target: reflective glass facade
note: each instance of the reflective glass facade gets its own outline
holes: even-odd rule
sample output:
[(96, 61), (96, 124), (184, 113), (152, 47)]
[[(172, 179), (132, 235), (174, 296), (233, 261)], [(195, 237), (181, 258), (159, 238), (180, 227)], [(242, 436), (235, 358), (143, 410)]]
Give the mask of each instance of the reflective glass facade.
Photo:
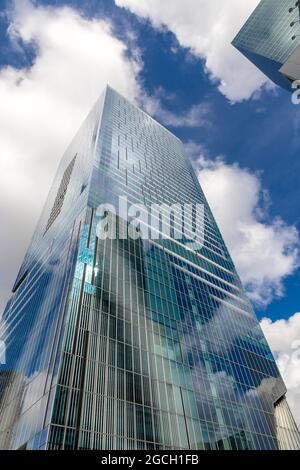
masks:
[[(262, 0), (235, 38), (232, 44), (268, 76), (274, 82), (290, 91), (291, 87), (289, 80), (278, 71), (300, 44), (300, 34), (299, 11), (295, 0)], [(290, 13), (289, 9), (293, 9)]]
[[(278, 449), (292, 436), (298, 446), (298, 429), (287, 421), (291, 433), (278, 440), (279, 421), (282, 436), (284, 427), (275, 412), (277, 403), (284, 404), (286, 389), (194, 172), (179, 139), (108, 86), (65, 154), (4, 314), (2, 333), (7, 349), (7, 364), (0, 369), (0, 448), (56, 449)], [(165, 239), (102, 239), (98, 237), (99, 205), (105, 202), (117, 206), (118, 197), (126, 195), (129, 203), (153, 204), (196, 203), (204, 205), (204, 245), (195, 250), (188, 249), (185, 240)]]

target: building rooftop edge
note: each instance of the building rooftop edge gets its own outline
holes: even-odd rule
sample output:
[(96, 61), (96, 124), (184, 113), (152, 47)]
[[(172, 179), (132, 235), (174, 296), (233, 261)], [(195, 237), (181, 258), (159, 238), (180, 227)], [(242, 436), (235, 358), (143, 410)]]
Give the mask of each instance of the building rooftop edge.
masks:
[(161, 127), (166, 131), (172, 136), (175, 137), (183, 146), (183, 143), (181, 139), (175, 134), (148, 113), (132, 101), (126, 97), (113, 87), (109, 84), (107, 84), (104, 90), (106, 93), (109, 89), (111, 90), (118, 94), (118, 95), (124, 99), (131, 105), (138, 110), (144, 114)]

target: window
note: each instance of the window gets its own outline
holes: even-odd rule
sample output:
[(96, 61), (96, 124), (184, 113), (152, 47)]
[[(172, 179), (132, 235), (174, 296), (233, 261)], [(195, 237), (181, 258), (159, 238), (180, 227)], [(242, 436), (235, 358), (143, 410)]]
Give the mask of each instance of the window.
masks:
[(76, 155), (69, 164), (64, 173), (57, 193), (47, 224), (44, 234), (44, 236), (56, 219), (60, 213), (62, 209), (65, 197), (68, 187), (74, 166), (77, 155)]

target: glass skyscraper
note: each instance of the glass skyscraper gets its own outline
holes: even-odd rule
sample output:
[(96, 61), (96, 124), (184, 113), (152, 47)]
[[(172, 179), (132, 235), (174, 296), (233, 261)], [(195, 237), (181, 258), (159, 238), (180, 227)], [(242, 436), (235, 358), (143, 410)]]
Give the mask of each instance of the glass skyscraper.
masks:
[(274, 82), (280, 86), (290, 91), (292, 90), (291, 83), (294, 79), (300, 79), (300, 28), (299, 3), (294, 0), (262, 0), (247, 21), (235, 38), (232, 44), (245, 56), (252, 62)]
[[(108, 86), (64, 155), (42, 214), (14, 286), (12, 296), (3, 315), (0, 336), (6, 347), (6, 363), (0, 368), (0, 448), (19, 449), (266, 449), (300, 448), (299, 434), (285, 399), (286, 389), (195, 174), (179, 139)], [(179, 217), (174, 210), (170, 237), (143, 238), (136, 227), (137, 237), (119, 236), (128, 223), (121, 212), (115, 214), (119, 223), (116, 238), (100, 237), (98, 227), (103, 218), (98, 208), (105, 202), (116, 208), (120, 197), (126, 196), (128, 204), (153, 205), (200, 205), (204, 208), (203, 241), (191, 248), (188, 237), (177, 239), (174, 234)]]

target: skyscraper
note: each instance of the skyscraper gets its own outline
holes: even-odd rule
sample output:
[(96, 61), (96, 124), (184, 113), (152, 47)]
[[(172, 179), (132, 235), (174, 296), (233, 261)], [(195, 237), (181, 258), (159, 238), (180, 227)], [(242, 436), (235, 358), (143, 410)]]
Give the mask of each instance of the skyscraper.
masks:
[[(108, 86), (64, 155), (39, 222), (17, 278), (2, 320), (1, 337), (6, 346), (6, 364), (1, 367), (0, 447), (15, 449), (262, 449), (299, 448), (299, 434), (285, 399), (286, 389), (195, 174), (179, 139)], [(151, 211), (152, 218), (130, 219), (132, 207)], [(171, 205), (169, 235), (162, 227)], [(184, 236), (179, 238), (181, 223)]]
[(297, 0), (262, 0), (235, 38), (232, 44), (246, 57), (252, 62), (267, 76), (276, 84), (292, 92), (291, 82), (300, 79), (300, 4)]

